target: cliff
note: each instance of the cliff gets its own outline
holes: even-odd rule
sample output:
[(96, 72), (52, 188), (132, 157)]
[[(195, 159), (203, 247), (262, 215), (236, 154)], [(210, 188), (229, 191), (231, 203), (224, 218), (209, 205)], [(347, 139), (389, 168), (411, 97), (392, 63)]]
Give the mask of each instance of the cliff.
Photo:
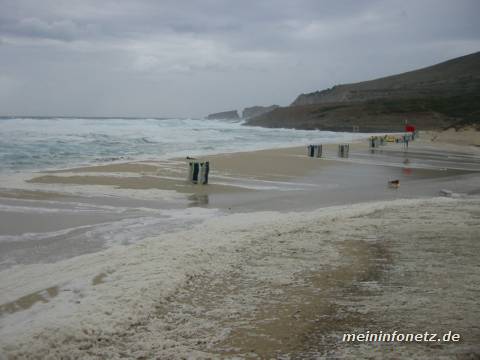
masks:
[(405, 120), (413, 122), (422, 130), (433, 129), (441, 129), (458, 124), (466, 125), (480, 123), (480, 52), (478, 52), (422, 69), (378, 79), (352, 84), (339, 85), (329, 89), (301, 95), (289, 106), (275, 109), (247, 121), (248, 125), (271, 127), (281, 127), (303, 129), (316, 129), (336, 131), (352, 131), (352, 126), (359, 126), (361, 132), (378, 131), (402, 131)]
[[(359, 128), (360, 132), (378, 132), (403, 131), (406, 120), (415, 124), (418, 128), (423, 130), (442, 129), (450, 126), (455, 123), (458, 119), (438, 111), (424, 110), (424, 103), (417, 103), (407, 100), (398, 102), (386, 102), (380, 101), (352, 104), (317, 104), (297, 106), (282, 107), (247, 121), (247, 125), (275, 128), (289, 128), (310, 130), (341, 131), (351, 132), (354, 126)], [(454, 102), (455, 98), (448, 100)]]
[(232, 111), (227, 111), (210, 114), (206, 117), (206, 118), (210, 120), (213, 119), (240, 119), (237, 110), (230, 110)]
[(254, 106), (245, 108), (242, 113), (242, 118), (246, 119), (255, 117), (269, 112), (280, 107), (277, 105), (273, 105), (269, 106)]
[(352, 84), (338, 85), (326, 90), (301, 95), (290, 105), (294, 106), (316, 104), (360, 102), (385, 98), (394, 99), (404, 99), (426, 97), (438, 97), (467, 94), (480, 91), (480, 52), (449, 60), (445, 62), (421, 69), (378, 79)]

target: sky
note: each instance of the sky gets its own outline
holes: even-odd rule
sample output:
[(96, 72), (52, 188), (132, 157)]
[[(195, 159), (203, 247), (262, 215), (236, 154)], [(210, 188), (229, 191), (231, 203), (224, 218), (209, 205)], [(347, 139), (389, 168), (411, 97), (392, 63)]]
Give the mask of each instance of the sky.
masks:
[(202, 117), (213, 112), (243, 108), (248, 106), (277, 104), (286, 107), (300, 94), (328, 88), (336, 84), (356, 82), (416, 69), (480, 50), (480, 1), (470, 0), (196, 0), (0, 0), (0, 115), (186, 117)]

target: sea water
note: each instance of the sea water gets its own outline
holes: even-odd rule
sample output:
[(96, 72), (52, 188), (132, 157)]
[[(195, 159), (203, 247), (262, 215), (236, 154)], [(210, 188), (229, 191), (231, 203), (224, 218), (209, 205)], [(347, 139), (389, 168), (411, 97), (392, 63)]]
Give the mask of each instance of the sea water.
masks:
[(191, 156), (289, 146), (342, 141), (347, 141), (360, 136), (360, 134), (284, 129), (275, 129), (246, 126), (243, 121), (195, 119), (117, 118), (34, 118), (16, 118), (2, 117), (0, 121), (0, 172), (14, 172), (64, 168), (73, 166), (97, 164), (115, 161), (126, 161), (152, 159), (161, 159), (178, 156)]

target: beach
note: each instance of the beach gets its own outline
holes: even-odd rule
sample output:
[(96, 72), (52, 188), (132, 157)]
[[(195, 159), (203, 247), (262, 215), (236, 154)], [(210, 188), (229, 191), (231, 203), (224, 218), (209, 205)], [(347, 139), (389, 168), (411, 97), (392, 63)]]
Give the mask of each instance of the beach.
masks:
[(427, 360), (480, 360), (480, 5), (480, 1), (326, 1), (188, 1), (0, 0), (0, 360)]
[[(3, 358), (135, 358), (139, 359), (224, 358), (379, 358), (471, 358), (480, 355), (480, 314), (477, 301), (480, 282), (478, 262), (480, 219), (480, 152), (477, 147), (433, 141), (423, 134), (407, 148), (393, 142), (371, 152), (366, 139), (351, 141), (349, 158), (339, 158), (336, 144), (325, 144), (323, 158), (309, 158), (305, 146), (194, 156), (211, 162), (210, 184), (197, 186), (186, 181), (187, 165), (185, 158), (152, 159), (43, 171), (7, 177), (0, 195), (2, 208), (0, 252), (0, 347)], [(341, 341), (343, 333), (372, 331), (415, 333), (452, 331), (461, 335), (460, 343), (350, 343)], [(400, 180), (398, 189), (387, 186), (390, 180)]]

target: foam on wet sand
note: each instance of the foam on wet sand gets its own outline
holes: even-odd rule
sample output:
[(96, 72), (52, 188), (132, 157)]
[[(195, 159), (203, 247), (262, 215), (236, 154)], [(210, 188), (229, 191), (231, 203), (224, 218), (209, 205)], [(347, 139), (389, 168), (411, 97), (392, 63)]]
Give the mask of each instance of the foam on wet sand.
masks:
[[(90, 356), (99, 358), (142, 357), (178, 358), (191, 356), (201, 358), (233, 356), (270, 358), (282, 355), (313, 356), (326, 350), (358, 357), (368, 354), (394, 358), (404, 351), (418, 356), (478, 353), (478, 322), (480, 315), (476, 299), (480, 277), (476, 255), (480, 250), (477, 235), (480, 231), (479, 200), (438, 198), (427, 200), (402, 200), (326, 208), (312, 212), (283, 214), (271, 212), (232, 215), (206, 222), (190, 230), (152, 238), (128, 247), (118, 246), (98, 253), (85, 255), (51, 264), (36, 264), (4, 270), (0, 274), (1, 291), (0, 304), (11, 304), (28, 294), (36, 294), (55, 287), (57, 294), (26, 309), (6, 311), (1, 318), (1, 346), (6, 355), (19, 358), (52, 357), (68, 354), (72, 357)], [(420, 344), (395, 348), (390, 344), (372, 347), (333, 344), (341, 331), (373, 328), (416, 331), (452, 329), (462, 335), (463, 343), (437, 348)]]

